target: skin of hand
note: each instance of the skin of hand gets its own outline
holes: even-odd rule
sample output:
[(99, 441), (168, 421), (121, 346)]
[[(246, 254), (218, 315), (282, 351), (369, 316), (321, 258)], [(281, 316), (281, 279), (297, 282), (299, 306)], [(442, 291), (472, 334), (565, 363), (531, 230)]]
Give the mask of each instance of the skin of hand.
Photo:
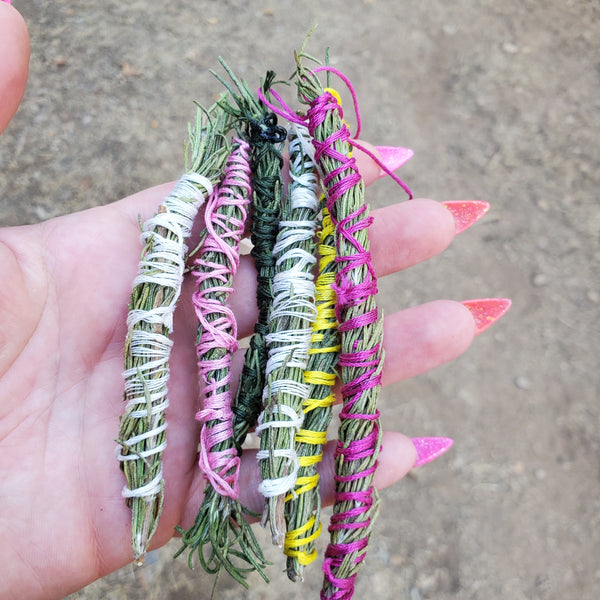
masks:
[[(114, 203), (29, 226), (0, 229), (0, 364), (0, 566), (0, 597), (7, 599), (60, 598), (131, 562), (130, 513), (121, 495), (124, 480), (115, 456), (115, 439), (123, 406), (122, 357), (126, 328), (127, 305), (140, 254), (138, 218), (148, 219), (173, 186), (167, 183)], [(166, 488), (163, 514), (151, 547), (160, 547), (173, 536), (175, 525), (190, 526), (201, 500), (204, 481), (197, 466), (196, 451), (199, 429), (194, 417), (199, 396), (195, 351), (196, 319), (191, 302), (191, 283), (186, 281), (175, 317), (171, 366), (168, 446), (163, 456)], [(386, 316), (385, 326), (386, 355), (383, 385), (413, 376), (453, 359), (467, 349), (476, 329), (470, 312), (458, 302), (436, 301)], [(445, 207), (431, 200), (413, 200), (373, 212), (372, 253), (377, 276), (391, 274), (441, 253), (454, 238), (454, 221)], [(8, 124), (24, 93), (30, 48), (25, 23), (13, 7), (0, 2), (0, 132)], [(415, 462), (416, 452), (408, 437), (386, 431), (375, 483), (380, 489), (402, 478)], [(243, 257), (231, 299), (242, 336), (250, 334), (256, 315), (249, 298), (255, 298), (255, 273), (249, 257)], [(241, 477), (242, 501), (258, 513), (262, 502), (256, 490), (260, 475), (252, 452), (245, 452)], [(325, 501), (332, 502), (333, 448), (330, 443), (322, 468)], [(360, 172), (368, 184), (376, 179), (380, 168), (357, 151)], [(233, 362), (238, 375), (243, 356), (240, 351)]]

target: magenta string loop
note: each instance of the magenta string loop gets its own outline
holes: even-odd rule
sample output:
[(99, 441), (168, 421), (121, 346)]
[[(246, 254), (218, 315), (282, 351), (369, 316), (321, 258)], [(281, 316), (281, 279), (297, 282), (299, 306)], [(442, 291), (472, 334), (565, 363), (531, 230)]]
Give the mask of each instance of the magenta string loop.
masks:
[[(261, 102), (273, 112), (292, 123), (305, 124), (307, 120), (311, 123), (311, 114), (304, 117), (297, 114), (287, 105), (279, 93), (271, 88), (268, 93), (278, 102), (278, 106), (267, 100), (263, 90), (259, 87), (257, 94)], [(334, 67), (324, 65), (314, 69), (314, 73), (325, 71), (333, 73), (344, 82), (352, 97), (357, 124), (357, 128), (354, 138), (358, 138), (361, 132), (362, 124), (357, 96), (354, 88), (348, 77)], [(348, 143), (368, 156), (391, 178), (403, 189), (411, 200), (413, 195), (409, 187), (385, 165), (381, 159), (355, 139), (349, 139)], [(326, 92), (316, 100), (322, 103), (321, 115), (326, 115), (327, 111), (339, 107), (340, 118), (343, 118), (343, 112), (336, 98), (330, 92)], [(315, 146), (315, 159), (319, 161), (319, 150)], [(333, 138), (333, 142), (340, 133), (336, 132)], [(323, 122), (315, 123), (315, 128)]]
[(301, 124), (306, 124), (306, 119), (296, 114), (285, 102), (281, 96), (272, 87), (269, 91), (269, 94), (275, 98), (279, 104), (278, 106), (268, 101), (261, 86), (259, 87), (257, 93), (259, 100), (273, 112), (292, 123)]
[(343, 81), (351, 95), (354, 107), (354, 109), (357, 121), (357, 130), (354, 137), (359, 137), (361, 132), (361, 120), (357, 96), (354, 87), (348, 78), (341, 72), (335, 68), (327, 65), (314, 68), (315, 73), (326, 71), (334, 74)]

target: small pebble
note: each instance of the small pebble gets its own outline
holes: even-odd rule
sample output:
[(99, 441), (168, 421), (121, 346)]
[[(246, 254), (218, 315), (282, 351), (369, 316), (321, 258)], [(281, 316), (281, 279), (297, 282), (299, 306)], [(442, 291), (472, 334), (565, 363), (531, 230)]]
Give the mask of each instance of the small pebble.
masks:
[(548, 211), (550, 207), (550, 203), (546, 200), (544, 199), (540, 199), (536, 201), (536, 204), (540, 210), (544, 211)]
[(515, 378), (514, 382), (515, 386), (519, 389), (525, 390), (529, 390), (531, 388), (532, 384), (530, 378), (524, 375), (520, 375)]
[(520, 461), (517, 461), (519, 462), (512, 464), (511, 469), (513, 473), (518, 475), (523, 474), (525, 470), (525, 466), (524, 462)]
[(449, 36), (455, 35), (456, 34), (458, 30), (456, 26), (452, 24), (445, 24), (442, 28), (443, 33)]
[(531, 280), (534, 287), (542, 287), (548, 284), (549, 280), (548, 276), (543, 273), (537, 273), (533, 275)]
[(515, 54), (519, 52), (519, 47), (514, 44), (510, 42), (506, 42), (502, 44), (502, 50), (507, 53), (510, 54)]

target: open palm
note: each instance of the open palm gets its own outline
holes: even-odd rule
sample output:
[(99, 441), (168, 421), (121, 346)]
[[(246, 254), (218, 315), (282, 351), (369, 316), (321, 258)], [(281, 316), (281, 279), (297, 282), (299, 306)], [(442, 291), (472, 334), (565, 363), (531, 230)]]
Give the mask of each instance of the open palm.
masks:
[[(131, 561), (130, 513), (121, 495), (124, 482), (115, 454), (123, 387), (122, 374), (127, 305), (141, 250), (138, 218), (149, 218), (171, 187), (166, 184), (115, 203), (32, 226), (0, 229), (0, 566), (0, 598), (59, 598)], [(184, 291), (175, 316), (171, 369), (168, 446), (164, 454), (165, 500), (163, 515), (152, 546), (162, 545), (172, 537), (175, 525), (189, 526), (201, 501), (203, 481), (196, 464), (198, 391), (195, 348), (196, 324), (189, 291)], [(458, 302), (438, 301), (387, 316), (384, 385), (406, 378), (454, 358), (469, 346), (475, 331), (472, 314)], [(454, 237), (454, 222), (445, 207), (428, 200), (418, 200), (375, 211), (371, 250), (379, 277), (401, 270), (441, 252)], [(6, 89), (11, 102), (0, 102), (0, 131), (8, 121), (19, 102), (26, 77), (26, 34), (15, 10), (0, 3), (0, 40), (15, 36), (10, 48), (14, 61), (8, 60), (0, 67), (0, 89)], [(376, 483), (380, 488), (401, 478), (414, 463), (415, 451), (409, 439), (392, 432), (385, 437)], [(235, 310), (241, 336), (249, 335), (257, 315), (253, 306), (255, 283), (252, 262), (245, 256), (237, 274), (231, 302)], [(262, 507), (256, 489), (259, 477), (255, 459), (246, 452), (241, 479), (242, 501), (257, 511)], [(376, 179), (378, 168), (366, 156), (357, 157), (367, 184)], [(234, 363), (239, 374), (243, 356), (240, 351)], [(331, 470), (331, 452), (322, 467)]]

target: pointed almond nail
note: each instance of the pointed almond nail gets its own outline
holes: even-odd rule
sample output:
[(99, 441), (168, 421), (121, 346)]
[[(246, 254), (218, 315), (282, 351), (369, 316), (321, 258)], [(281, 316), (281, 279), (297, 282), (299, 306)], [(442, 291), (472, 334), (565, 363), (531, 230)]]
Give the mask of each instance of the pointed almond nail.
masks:
[(434, 460), (446, 452), (452, 446), (454, 442), (451, 438), (439, 437), (423, 437), (419, 438), (412, 438), (411, 440), (417, 452), (417, 459), (413, 467), (414, 468), (424, 465)]
[[(413, 151), (407, 148), (390, 146), (376, 146), (377, 149), (380, 155), (382, 163), (384, 164), (386, 168), (393, 172), (405, 164), (414, 155)], [(382, 169), (378, 177), (381, 178), (388, 174)]]
[(475, 299), (462, 301), (462, 303), (472, 314), (474, 318), (476, 326), (475, 335), (479, 335), (499, 319), (507, 312), (511, 305), (511, 300), (507, 298), (488, 298), (484, 299)]
[(456, 234), (462, 233), (471, 226), (487, 213), (490, 207), (488, 202), (476, 200), (470, 200), (466, 201), (446, 201), (441, 203), (451, 212), (455, 222)]

